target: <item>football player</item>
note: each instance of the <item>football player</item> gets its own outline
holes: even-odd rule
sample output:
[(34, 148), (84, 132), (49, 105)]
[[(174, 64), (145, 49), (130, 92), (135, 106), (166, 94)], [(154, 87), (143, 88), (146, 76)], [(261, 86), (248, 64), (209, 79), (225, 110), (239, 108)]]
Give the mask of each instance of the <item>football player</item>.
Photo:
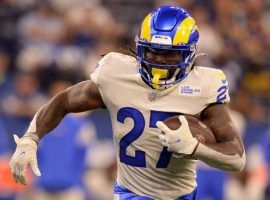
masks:
[[(37, 163), (36, 153), (39, 140), (58, 125), (66, 114), (86, 111), (101, 107), (109, 109), (113, 127), (115, 149), (118, 165), (118, 171), (114, 189), (114, 199), (159, 199), (163, 200), (180, 199), (196, 199), (196, 180), (195, 167), (197, 158), (215, 168), (231, 171), (241, 171), (245, 164), (245, 154), (242, 141), (233, 124), (228, 114), (227, 103), (229, 102), (228, 83), (224, 74), (221, 70), (193, 65), (199, 40), (198, 26), (195, 21), (186, 10), (178, 7), (168, 6), (162, 6), (147, 15), (136, 38), (137, 52), (137, 58), (119, 53), (109, 53), (101, 59), (94, 73), (90, 74), (90, 80), (80, 82), (57, 95), (37, 112), (24, 136), (20, 139), (15, 135), (17, 148), (10, 162), (11, 170), (15, 181), (26, 185), (25, 174), (28, 163), (36, 175), (41, 176)], [(196, 115), (208, 125), (214, 133), (217, 143), (213, 144), (202, 144), (192, 137), (187, 121), (182, 114)], [(174, 115), (180, 115), (181, 127), (175, 131), (169, 129), (162, 121)]]

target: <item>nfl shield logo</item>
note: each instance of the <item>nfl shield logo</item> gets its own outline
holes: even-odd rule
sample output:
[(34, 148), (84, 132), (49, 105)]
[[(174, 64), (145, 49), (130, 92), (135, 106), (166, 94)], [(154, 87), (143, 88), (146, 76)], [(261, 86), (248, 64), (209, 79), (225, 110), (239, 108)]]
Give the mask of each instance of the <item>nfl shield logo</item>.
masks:
[(151, 101), (151, 102), (156, 100), (156, 93), (152, 92), (148, 93), (148, 100)]

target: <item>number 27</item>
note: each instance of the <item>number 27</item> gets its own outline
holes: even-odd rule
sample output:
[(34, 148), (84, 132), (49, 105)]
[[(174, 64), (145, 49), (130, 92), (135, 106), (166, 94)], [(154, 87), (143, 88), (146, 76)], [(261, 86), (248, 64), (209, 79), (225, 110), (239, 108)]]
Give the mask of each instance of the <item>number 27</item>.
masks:
[[(120, 162), (124, 163), (128, 165), (139, 167), (146, 167), (146, 159), (145, 152), (140, 150), (135, 150), (135, 156), (130, 156), (126, 154), (126, 150), (129, 145), (136, 140), (141, 136), (144, 130), (145, 126), (145, 120), (143, 114), (138, 110), (134, 108), (130, 107), (124, 107), (119, 110), (117, 114), (117, 121), (124, 124), (124, 122), (126, 118), (130, 118), (134, 121), (134, 125), (131, 131), (126, 134), (120, 141), (119, 146), (120, 144), (119, 158), (120, 156)], [(152, 128), (156, 128), (156, 122), (159, 121), (163, 121), (168, 118), (174, 116), (181, 114), (179, 113), (172, 113), (157, 111), (151, 111), (150, 116), (150, 120), (149, 127)], [(159, 159), (156, 165), (156, 168), (165, 168), (168, 166), (170, 159), (172, 153), (168, 151), (166, 147), (164, 147), (159, 157)]]

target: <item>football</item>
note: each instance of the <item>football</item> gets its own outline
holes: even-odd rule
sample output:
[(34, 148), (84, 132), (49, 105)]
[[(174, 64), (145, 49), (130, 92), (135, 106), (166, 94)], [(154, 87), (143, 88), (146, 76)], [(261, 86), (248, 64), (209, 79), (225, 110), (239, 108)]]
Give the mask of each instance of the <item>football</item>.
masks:
[[(211, 144), (216, 143), (216, 140), (214, 135), (210, 128), (203, 122), (197, 118), (193, 116), (189, 115), (184, 115), (186, 118), (188, 122), (190, 130), (194, 138), (195, 137), (200, 143)], [(164, 122), (168, 127), (169, 128), (173, 130), (177, 130), (180, 127), (181, 123), (179, 120), (178, 116), (174, 116), (167, 119)]]

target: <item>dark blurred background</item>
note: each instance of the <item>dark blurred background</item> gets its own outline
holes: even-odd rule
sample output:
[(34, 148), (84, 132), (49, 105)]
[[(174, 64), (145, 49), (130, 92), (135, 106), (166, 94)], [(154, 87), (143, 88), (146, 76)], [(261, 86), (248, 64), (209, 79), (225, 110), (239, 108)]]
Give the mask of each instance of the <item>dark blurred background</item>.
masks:
[(177, 0), (173, 1), (117, 0), (0, 0), (0, 200), (11, 200), (16, 199), (37, 200), (70, 199), (107, 200), (112, 199), (112, 189), (116, 171), (110, 121), (107, 111), (99, 110), (78, 115), (69, 115), (58, 128), (42, 140), (37, 154), (42, 174), (40, 179), (28, 174), (29, 183), (26, 188), (12, 182), (8, 164), (15, 147), (12, 134), (23, 135), (35, 112), (49, 99), (58, 92), (77, 82), (88, 79), (102, 55), (111, 51), (122, 52), (130, 46), (135, 48), (134, 38), (138, 31), (141, 22), (148, 12), (161, 5), (175, 5), (185, 7), (196, 20), (199, 27), (200, 37), (199, 52), (204, 52), (209, 56), (197, 59), (195, 64), (223, 69), (230, 83), (231, 114), (244, 140), (247, 157), (246, 169), (241, 173), (227, 173), (209, 168), (200, 162), (198, 168), (199, 200), (259, 200), (270, 199), (270, 132), (269, 128), (270, 112), (270, 0)]

